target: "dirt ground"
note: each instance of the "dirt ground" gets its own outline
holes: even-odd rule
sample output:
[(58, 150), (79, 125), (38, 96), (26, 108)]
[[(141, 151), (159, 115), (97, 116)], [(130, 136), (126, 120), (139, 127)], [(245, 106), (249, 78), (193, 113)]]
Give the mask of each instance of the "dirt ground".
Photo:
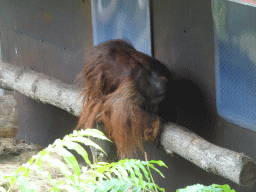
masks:
[[(0, 138), (0, 175), (5, 174), (9, 174), (13, 172), (18, 170), (18, 169), (22, 164), (27, 162), (32, 156), (36, 154), (44, 148), (40, 146), (13, 138)], [(28, 177), (31, 187), (32, 185), (36, 192), (43, 192), (50, 191), (51, 185), (49, 181), (40, 176), (35, 172), (31, 171)], [(52, 175), (52, 179), (61, 180), (65, 179), (64, 175), (60, 171), (59, 169), (50, 167), (46, 163), (42, 164), (42, 169), (47, 171)], [(9, 186), (8, 180), (3, 180), (5, 181), (0, 181), (0, 186), (8, 190)], [(11, 191), (16, 192), (20, 191), (20, 188), (18, 184), (16, 184)], [(57, 158), (65, 162), (61, 157), (56, 154), (51, 154), (52, 158)]]
[[(44, 148), (41, 146), (30, 143), (23, 140), (19, 140), (14, 138), (0, 138), (0, 176), (4, 174), (8, 174), (12, 173), (16, 171), (34, 155), (35, 155)], [(52, 186), (48, 180), (43, 177), (38, 175), (35, 171), (31, 170), (29, 174), (28, 179), (30, 184), (36, 192), (46, 192), (51, 190)], [(42, 161), (42, 170), (46, 171), (51, 174), (52, 179), (57, 181), (61, 180), (65, 180), (66, 178), (61, 172), (58, 168), (50, 167), (47, 163)], [(5, 181), (0, 181), (0, 186), (7, 190), (11, 187), (8, 180), (3, 180)], [(66, 164), (62, 157), (55, 153), (51, 153), (50, 155), (52, 158), (61, 160), (62, 162)], [(9, 192), (20, 192), (20, 188), (19, 184), (15, 184)], [(79, 163), (81, 171), (83, 166), (83, 165)], [(86, 177), (86, 175), (82, 173), (81, 177)], [(128, 191), (128, 192), (132, 192), (132, 186)], [(61, 192), (69, 192), (66, 190), (61, 190)], [(72, 172), (74, 170), (68, 169)], [(2, 191), (0, 187), (0, 192)]]

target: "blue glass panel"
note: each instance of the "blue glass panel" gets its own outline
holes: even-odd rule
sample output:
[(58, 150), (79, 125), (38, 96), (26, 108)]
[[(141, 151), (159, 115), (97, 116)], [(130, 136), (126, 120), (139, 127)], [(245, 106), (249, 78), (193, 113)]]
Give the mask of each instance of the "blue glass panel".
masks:
[(256, 7), (249, 4), (242, 4), (225, 0), (212, 0), (212, 9), (215, 27), (215, 37), (216, 55), (215, 59), (216, 63), (217, 105), (218, 113), (228, 121), (246, 128), (256, 131)]
[(148, 55), (151, 55), (151, 40), (150, 25), (150, 21), (149, 0), (91, 0), (92, 8), (93, 37), (94, 45), (96, 45), (110, 39), (124, 39), (131, 43), (136, 49)]

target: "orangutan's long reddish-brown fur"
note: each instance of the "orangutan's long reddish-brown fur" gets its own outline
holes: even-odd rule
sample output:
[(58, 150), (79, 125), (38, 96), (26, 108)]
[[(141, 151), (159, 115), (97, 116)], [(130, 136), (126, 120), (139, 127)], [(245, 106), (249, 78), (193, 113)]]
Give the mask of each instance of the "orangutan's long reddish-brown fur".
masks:
[(108, 136), (117, 146), (118, 153), (122, 158), (130, 156), (138, 148), (144, 150), (142, 145), (144, 141), (153, 141), (158, 136), (160, 129), (162, 120), (157, 116), (160, 104), (166, 97), (168, 84), (172, 79), (172, 75), (164, 65), (157, 60), (142, 53), (136, 50), (129, 44), (121, 40), (112, 40), (101, 44), (87, 51), (84, 69), (82, 74), (82, 78), (84, 82), (84, 87), (82, 93), (84, 101), (82, 112), (76, 129), (93, 128), (96, 122), (101, 121), (104, 123), (105, 130)]

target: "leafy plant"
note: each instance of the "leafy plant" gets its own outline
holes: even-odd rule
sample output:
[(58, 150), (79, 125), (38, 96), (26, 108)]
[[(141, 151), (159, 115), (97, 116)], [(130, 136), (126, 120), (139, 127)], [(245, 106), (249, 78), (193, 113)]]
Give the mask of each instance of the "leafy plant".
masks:
[(230, 186), (226, 184), (225, 185), (221, 185), (213, 184), (209, 186), (205, 186), (200, 184), (198, 184), (191, 186), (187, 186), (187, 187), (183, 189), (179, 189), (175, 192), (193, 192), (191, 191), (196, 192), (235, 192), (235, 190), (231, 190)]
[[(4, 175), (0, 177), (1, 181), (4, 179), (10, 179), (10, 183), (11, 187), (7, 190), (10, 191), (14, 185), (19, 182), (21, 191), (28, 192), (36, 191), (31, 186), (27, 178), (31, 170), (36, 171), (39, 175), (48, 179), (53, 187), (49, 190), (58, 192), (64, 189), (68, 191), (81, 192), (85, 191), (88, 192), (93, 191), (97, 192), (110, 191), (126, 191), (132, 186), (134, 191), (146, 190), (149, 189), (153, 191), (161, 190), (162, 191), (166, 191), (154, 183), (149, 167), (154, 170), (164, 177), (160, 171), (153, 165), (156, 164), (167, 167), (162, 161), (151, 161), (147, 162), (133, 159), (129, 160), (128, 159), (122, 160), (116, 163), (105, 163), (91, 164), (86, 151), (79, 143), (91, 146), (104, 152), (99, 146), (84, 136), (91, 136), (107, 140), (103, 133), (95, 129), (88, 129), (79, 131), (74, 130), (73, 134), (66, 135), (62, 140), (58, 139), (52, 144), (32, 157), (28, 162), (24, 164), (15, 172), (9, 175)], [(52, 178), (50, 173), (42, 169), (42, 163), (43, 161), (48, 163), (49, 166), (56, 167), (65, 175), (66, 180), (57, 181)], [(89, 168), (82, 167), (83, 172), (82, 173), (78, 163), (74, 156), (67, 149), (74, 150), (83, 157)], [(66, 163), (63, 163), (61, 160), (52, 158), (50, 153), (55, 152), (63, 157)], [(6, 190), (0, 186), (0, 192), (4, 191)], [(142, 178), (145, 177), (146, 181)]]

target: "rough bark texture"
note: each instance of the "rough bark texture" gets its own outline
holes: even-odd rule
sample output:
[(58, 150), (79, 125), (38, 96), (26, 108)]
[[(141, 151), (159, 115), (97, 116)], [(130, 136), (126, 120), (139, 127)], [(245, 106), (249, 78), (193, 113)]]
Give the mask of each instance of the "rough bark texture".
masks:
[(256, 164), (250, 157), (243, 155), (245, 154), (235, 152), (215, 145), (205, 140), (189, 130), (181, 126), (171, 123), (165, 125), (161, 137), (161, 143), (168, 153), (176, 153), (198, 166), (203, 169), (214, 174), (216, 174), (226, 178), (240, 185), (249, 186), (253, 184), (256, 178)]
[(82, 98), (79, 98), (80, 90), (76, 86), (69, 84), (62, 83), (61, 81), (41, 73), (38, 73), (28, 68), (23, 68), (10, 64), (0, 61), (0, 87), (4, 89), (15, 90), (29, 97), (41, 102), (53, 105), (62, 109), (63, 109), (76, 116), (80, 116), (82, 105)]
[[(240, 185), (244, 185), (249, 186), (253, 184), (256, 178), (256, 164), (252, 159), (242, 154), (238, 153), (219, 147), (208, 142), (198, 136), (187, 129), (171, 123), (164, 126), (160, 141), (168, 153), (176, 153), (180, 155), (203, 169), (207, 171), (224, 177)], [(67, 111), (75, 116), (79, 116), (81, 112), (82, 106), (81, 98), (79, 99), (80, 90), (73, 85), (65, 84), (58, 80), (26, 68), (25, 69), (9, 64), (0, 61), (0, 88), (16, 90), (27, 96), (42, 102), (56, 106)], [(106, 159), (101, 154), (97, 156), (97, 151), (93, 151), (94, 155), (98, 160)], [(111, 154), (114, 148), (108, 147), (104, 149), (107, 154)], [(102, 143), (102, 146), (109, 145), (108, 140), (106, 144)]]

